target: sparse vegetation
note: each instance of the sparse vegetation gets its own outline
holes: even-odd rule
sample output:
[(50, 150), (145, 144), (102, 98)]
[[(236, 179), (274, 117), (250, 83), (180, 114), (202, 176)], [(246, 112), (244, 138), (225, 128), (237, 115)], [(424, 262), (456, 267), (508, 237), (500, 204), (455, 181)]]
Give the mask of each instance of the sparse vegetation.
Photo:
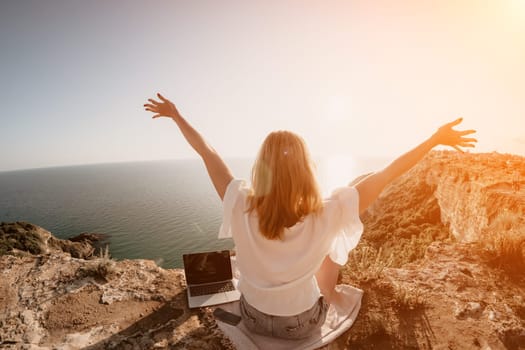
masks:
[(105, 250), (101, 250), (99, 259), (98, 260), (98, 269), (97, 267), (98, 272), (101, 277), (105, 278), (113, 273), (115, 269), (115, 264), (113, 260), (111, 258), (109, 252), (109, 245), (106, 245), (104, 249)]
[(523, 232), (523, 226), (521, 218), (518, 214), (505, 210), (493, 220), (486, 235), (483, 243), (488, 248), (491, 264), (503, 270), (512, 275), (525, 274), (525, 232)]
[(498, 231), (493, 233), (491, 239), (491, 246), (489, 251), (491, 256), (491, 260), (492, 264), (513, 275), (521, 274), (525, 274), (525, 235), (513, 230), (507, 231)]
[(425, 304), (420, 289), (408, 287), (403, 285), (397, 284), (393, 284), (394, 294), (394, 304), (398, 307), (400, 311), (406, 311), (419, 309), (424, 308)]
[[(437, 185), (421, 180), (428, 177), (432, 168), (423, 164), (412, 169), (410, 174), (399, 179), (385, 190), (382, 195), (375, 204), (376, 210), (372, 209), (362, 217), (365, 228), (363, 239), (376, 249), (382, 249), (382, 258), (388, 257), (390, 267), (402, 267), (406, 264), (414, 262), (423, 258), (429, 245), (438, 240), (442, 241), (447, 240), (451, 237), (449, 230), (441, 221), (441, 210), (437, 199), (434, 194)], [(408, 194), (407, 189), (411, 190)]]
[(107, 281), (115, 272), (115, 263), (112, 259), (109, 252), (109, 247), (107, 244), (104, 249), (100, 251), (100, 254), (98, 258), (89, 261), (83, 268), (79, 269), (79, 274), (82, 276), (90, 276), (103, 279)]
[(431, 243), (439, 239), (442, 240), (450, 238), (449, 233), (443, 230), (438, 226), (428, 224), (420, 226), (418, 232), (413, 225), (408, 229), (414, 229), (409, 238), (398, 237), (397, 239), (388, 241), (385, 245), (375, 248), (374, 245), (364, 238), (361, 242), (349, 255), (348, 261), (344, 270), (349, 279), (355, 282), (381, 278), (384, 269), (390, 267), (400, 267), (423, 258), (428, 247)]
[(387, 254), (392, 256), (391, 261), (392, 262), (391, 267), (401, 267), (406, 264), (416, 261), (423, 258), (428, 247), (436, 240), (444, 240), (450, 238), (449, 233), (444, 230), (439, 226), (427, 224), (419, 226), (419, 231), (416, 230), (409, 238), (400, 238), (392, 242), (388, 250), (386, 250)]
[(0, 223), (0, 255), (11, 254), (12, 250), (15, 249), (29, 252), (33, 254), (41, 254), (41, 245), (42, 243), (39, 235), (34, 230), (34, 226), (28, 223), (20, 222), (14, 223)]
[(366, 244), (366, 242), (362, 242), (357, 248), (353, 250), (350, 254), (344, 271), (352, 281), (366, 281), (372, 279), (376, 279), (380, 278), (385, 268), (392, 265), (392, 256), (386, 256), (381, 248), (377, 249), (371, 246)]

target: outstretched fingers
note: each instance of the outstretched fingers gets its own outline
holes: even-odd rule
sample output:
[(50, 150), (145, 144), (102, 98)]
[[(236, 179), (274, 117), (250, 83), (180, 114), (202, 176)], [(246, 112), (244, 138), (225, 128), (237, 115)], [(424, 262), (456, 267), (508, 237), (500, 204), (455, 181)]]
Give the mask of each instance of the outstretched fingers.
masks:
[(445, 125), (451, 128), (461, 123), (463, 119), (462, 117), (461, 117)]
[(472, 134), (478, 132), (475, 130), (471, 129), (469, 130), (459, 131), (460, 135), (460, 136), (464, 136)]
[(473, 142), (477, 142), (479, 141), (475, 138), (466, 138), (462, 137), (460, 138), (462, 142), (469, 142), (469, 143)]
[(458, 146), (463, 147), (467, 147), (474, 148), (475, 146), (474, 144), (465, 142), (460, 142), (462, 143), (458, 143)]
[(158, 109), (153, 107), (147, 107), (146, 106), (145, 111), (156, 113), (159, 113)]
[(475, 143), (477, 142), (477, 139), (473, 138), (467, 138), (460, 136), (454, 144), (453, 147), (457, 149), (456, 146), (463, 147), (467, 147), (471, 148), (475, 147)]
[(439, 128), (438, 132), (439, 144), (450, 146), (460, 152), (464, 152), (463, 148), (473, 148), (478, 140), (472, 137), (465, 137), (469, 135), (476, 133), (476, 130), (472, 129), (466, 130), (454, 130), (453, 127), (459, 125), (463, 120), (463, 118), (458, 118), (453, 121), (446, 124)]
[(147, 99), (147, 102), (143, 105), (145, 110), (154, 113), (153, 118), (164, 117), (169, 117), (173, 118), (180, 115), (177, 110), (174, 104), (159, 93), (157, 95), (160, 101), (152, 98)]
[(157, 93), (158, 98), (162, 100), (164, 102), (168, 102), (168, 100), (159, 93)]

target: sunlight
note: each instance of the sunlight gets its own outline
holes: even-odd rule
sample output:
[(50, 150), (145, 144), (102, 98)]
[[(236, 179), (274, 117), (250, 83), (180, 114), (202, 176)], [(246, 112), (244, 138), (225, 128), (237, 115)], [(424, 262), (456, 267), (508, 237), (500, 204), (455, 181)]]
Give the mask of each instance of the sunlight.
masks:
[(337, 188), (347, 186), (358, 177), (367, 174), (381, 170), (392, 161), (391, 157), (378, 156), (362, 157), (339, 154), (332, 156), (327, 156), (322, 158), (316, 159), (316, 163), (317, 173), (323, 196), (327, 197)]
[(525, 15), (525, 0), (514, 0), (511, 2), (513, 7), (523, 15)]
[(357, 172), (357, 162), (354, 157), (343, 155), (337, 155), (324, 158), (318, 163), (319, 181), (323, 195), (326, 196), (330, 195), (334, 189), (348, 185), (353, 178), (358, 175)]
[(335, 122), (342, 121), (348, 119), (350, 112), (350, 108), (349, 99), (347, 96), (339, 95), (333, 95), (327, 98), (323, 106), (322, 112), (322, 116), (323, 120)]
[(508, 4), (508, 9), (511, 13), (511, 16), (514, 20), (514, 25), (518, 25), (525, 28), (524, 23), (525, 25), (525, 0), (510, 0)]

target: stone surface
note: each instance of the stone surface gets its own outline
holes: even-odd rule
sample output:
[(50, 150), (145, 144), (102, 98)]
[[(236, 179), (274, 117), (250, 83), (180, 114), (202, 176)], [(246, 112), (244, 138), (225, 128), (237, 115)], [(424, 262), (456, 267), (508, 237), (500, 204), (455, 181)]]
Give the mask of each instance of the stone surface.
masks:
[(100, 258), (88, 260), (72, 258), (66, 253), (55, 252), (47, 255), (23, 256), (4, 255), (0, 257), (0, 269), (2, 276), (0, 283), (0, 292), (3, 296), (0, 300), (0, 347), (10, 349), (20, 349), (30, 346), (38, 346), (43, 349), (119, 349), (125, 346), (141, 349), (152, 348), (155, 343), (158, 349), (186, 348), (184, 344), (192, 344), (193, 340), (208, 339), (206, 349), (228, 348), (228, 341), (217, 331), (208, 309), (193, 311), (187, 308), (182, 270), (164, 270), (148, 260), (126, 260), (115, 262), (111, 277), (103, 278), (95, 273), (90, 273), (96, 264), (103, 262)]

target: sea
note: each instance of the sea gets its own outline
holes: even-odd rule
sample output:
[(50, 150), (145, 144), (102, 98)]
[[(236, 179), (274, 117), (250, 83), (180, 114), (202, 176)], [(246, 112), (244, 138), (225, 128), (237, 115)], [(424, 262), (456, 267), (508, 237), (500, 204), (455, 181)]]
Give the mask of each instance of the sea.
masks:
[[(208, 176), (203, 163), (200, 159), (156, 161), (69, 166), (0, 172), (0, 222), (26, 221), (45, 228), (59, 238), (66, 239), (85, 232), (106, 234), (111, 256), (116, 259), (151, 259), (164, 268), (182, 268), (182, 253), (231, 249), (234, 245), (231, 239), (218, 239), (217, 235), (222, 219), (222, 204)], [(357, 175), (381, 169), (389, 159), (385, 157), (354, 158), (345, 156), (337, 156), (316, 160), (319, 180), (325, 196), (337, 187), (344, 186)], [(236, 177), (249, 179), (253, 159), (228, 159), (227, 163)]]

